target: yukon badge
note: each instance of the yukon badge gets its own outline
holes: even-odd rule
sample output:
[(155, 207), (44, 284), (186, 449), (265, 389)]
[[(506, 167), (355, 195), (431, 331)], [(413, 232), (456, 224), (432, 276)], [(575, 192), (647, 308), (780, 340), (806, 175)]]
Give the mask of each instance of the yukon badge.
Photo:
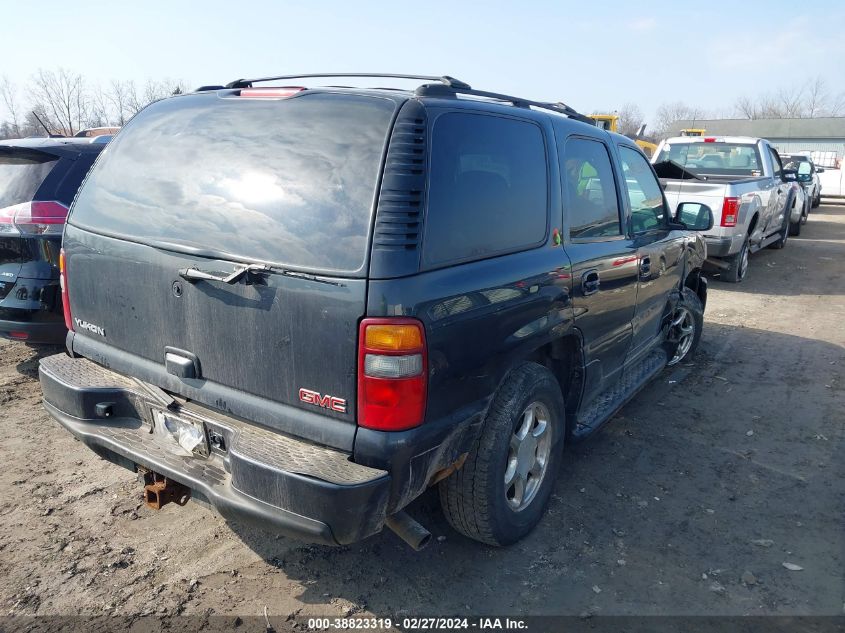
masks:
[(302, 388), (299, 391), (299, 399), (303, 402), (331, 410), (336, 412), (343, 413), (347, 413), (346, 400), (329, 395), (321, 395), (320, 393)]
[(103, 327), (82, 320), (78, 318), (74, 318), (74, 321), (77, 328), (87, 330), (92, 333), (100, 336), (105, 337), (105, 332)]

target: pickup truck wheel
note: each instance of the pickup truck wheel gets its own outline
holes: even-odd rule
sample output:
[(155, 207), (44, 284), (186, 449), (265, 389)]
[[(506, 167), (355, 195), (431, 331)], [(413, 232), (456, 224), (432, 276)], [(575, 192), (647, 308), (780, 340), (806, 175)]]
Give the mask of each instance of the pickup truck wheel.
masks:
[(560, 464), (565, 433), (565, 410), (559, 384), (549, 370), (535, 363), (526, 363), (513, 371), (496, 395), (484, 421), (480, 435), (462, 467), (439, 484), (440, 499), (444, 514), (454, 529), (471, 538), (491, 545), (502, 546), (516, 542), (532, 530), (541, 519), (554, 486)]
[(727, 260), (729, 267), (720, 274), (720, 278), (727, 282), (738, 283), (742, 281), (746, 276), (749, 263), (749, 248), (747, 237), (739, 252)]
[(783, 249), (786, 245), (788, 238), (792, 233), (792, 225), (790, 219), (791, 214), (787, 214), (783, 227), (781, 230), (779, 239), (769, 245), (769, 248), (776, 249)]
[(812, 202), (812, 208), (816, 208), (819, 207), (821, 198), (820, 197), (820, 193), (815, 196)]
[(699, 344), (703, 328), (703, 308), (700, 300), (696, 293), (689, 288), (685, 287), (680, 300), (673, 313), (667, 338), (672, 356), (667, 366), (672, 366), (693, 355)]
[(795, 236), (800, 235), (802, 222), (800, 219), (799, 222), (794, 223), (790, 223), (789, 228), (789, 236)]

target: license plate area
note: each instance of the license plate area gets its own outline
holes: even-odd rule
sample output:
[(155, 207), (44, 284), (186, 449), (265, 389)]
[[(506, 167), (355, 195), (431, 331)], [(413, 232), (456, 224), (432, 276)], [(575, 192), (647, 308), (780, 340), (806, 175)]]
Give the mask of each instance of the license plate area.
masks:
[(171, 411), (152, 407), (151, 414), (153, 425), (153, 432), (173, 453), (184, 456), (191, 456), (207, 458), (209, 454), (208, 435), (203, 420), (182, 412), (176, 414)]

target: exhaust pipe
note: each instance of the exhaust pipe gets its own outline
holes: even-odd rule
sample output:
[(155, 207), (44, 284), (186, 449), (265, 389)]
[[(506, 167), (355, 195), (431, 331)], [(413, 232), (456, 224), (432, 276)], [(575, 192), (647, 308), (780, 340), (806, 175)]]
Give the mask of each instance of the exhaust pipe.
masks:
[(432, 536), (430, 532), (418, 522), (405, 512), (401, 511), (386, 518), (385, 525), (415, 550), (420, 551), (428, 544)]

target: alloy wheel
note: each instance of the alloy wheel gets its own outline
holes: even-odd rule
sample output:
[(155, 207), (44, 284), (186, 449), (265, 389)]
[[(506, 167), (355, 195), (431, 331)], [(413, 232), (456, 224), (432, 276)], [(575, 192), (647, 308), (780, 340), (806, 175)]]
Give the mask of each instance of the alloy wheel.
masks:
[(677, 344), (675, 354), (668, 364), (675, 365), (685, 358), (691, 348), (694, 341), (695, 333), (695, 321), (692, 312), (684, 306), (679, 306), (674, 312), (669, 332), (669, 341)]
[(527, 406), (521, 415), (519, 424), (510, 439), (506, 470), (504, 476), (504, 490), (508, 506), (514, 511), (518, 512), (530, 505), (537, 493), (545, 476), (551, 452), (551, 422), (548, 408), (540, 402), (533, 402)]

